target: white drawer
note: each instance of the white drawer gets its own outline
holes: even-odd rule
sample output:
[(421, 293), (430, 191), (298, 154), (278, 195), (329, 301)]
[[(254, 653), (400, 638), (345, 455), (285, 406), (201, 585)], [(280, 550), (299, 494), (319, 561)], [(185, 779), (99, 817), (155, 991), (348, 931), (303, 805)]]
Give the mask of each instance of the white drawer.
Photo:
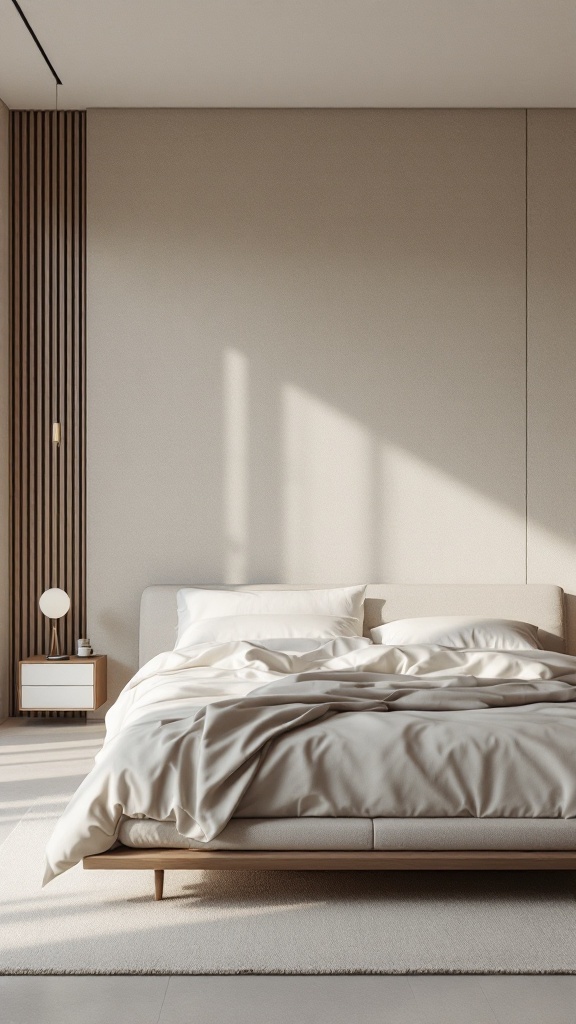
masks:
[[(94, 690), (92, 685), (29, 685), (23, 684), (21, 688), (21, 709), (25, 710), (42, 709), (69, 709), (73, 710), (92, 709), (94, 704)], [(81, 666), (82, 669), (90, 666)]]
[(92, 686), (94, 677), (94, 663), (82, 664), (66, 662), (60, 663), (38, 662), (40, 663), (22, 663), (21, 668), (21, 685), (58, 687), (79, 686)]

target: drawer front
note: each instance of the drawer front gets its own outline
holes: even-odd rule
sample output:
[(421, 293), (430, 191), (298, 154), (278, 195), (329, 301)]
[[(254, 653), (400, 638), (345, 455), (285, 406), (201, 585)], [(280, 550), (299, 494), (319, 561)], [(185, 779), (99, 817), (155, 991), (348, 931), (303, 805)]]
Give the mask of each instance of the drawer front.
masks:
[(74, 685), (56, 686), (38, 685), (21, 685), (21, 710), (47, 709), (74, 710), (92, 709), (94, 702), (94, 691), (92, 686)]
[(94, 675), (94, 667), (92, 663), (87, 664), (69, 663), (25, 663), (21, 665), (21, 681), (22, 685), (57, 687), (78, 686), (92, 686)]

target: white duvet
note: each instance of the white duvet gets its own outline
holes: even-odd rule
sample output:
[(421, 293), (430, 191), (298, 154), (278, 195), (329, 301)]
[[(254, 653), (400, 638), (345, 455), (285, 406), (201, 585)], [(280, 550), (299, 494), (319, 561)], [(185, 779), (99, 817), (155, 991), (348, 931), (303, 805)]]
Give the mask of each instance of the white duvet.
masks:
[(183, 835), (209, 842), (234, 817), (352, 816), (357, 817), (576, 817), (576, 657), (541, 651), (452, 650), (435, 646), (382, 647), (361, 638), (342, 638), (304, 654), (282, 654), (245, 642), (206, 644), (159, 655), (133, 676), (106, 717), (106, 740), (93, 769), (69, 803), (47, 847), (46, 882), (87, 855), (105, 851), (115, 843), (123, 816), (173, 820)]

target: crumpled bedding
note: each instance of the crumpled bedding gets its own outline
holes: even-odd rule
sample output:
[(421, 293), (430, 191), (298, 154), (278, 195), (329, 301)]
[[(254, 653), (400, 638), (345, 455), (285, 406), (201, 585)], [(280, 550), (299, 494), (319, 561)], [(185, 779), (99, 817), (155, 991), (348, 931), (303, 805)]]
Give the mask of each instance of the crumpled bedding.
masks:
[(158, 655), (134, 676), (108, 713), (106, 740), (93, 768), (74, 795), (56, 827), (47, 848), (44, 884), (88, 855), (103, 852), (115, 844), (123, 817), (145, 816), (159, 820), (174, 820), (180, 833), (202, 842), (215, 838), (232, 817), (350, 816), (355, 817), (576, 817), (576, 658), (554, 652), (457, 650), (433, 646), (383, 647), (361, 638), (341, 638), (302, 654), (286, 654), (243, 642), (202, 645)]

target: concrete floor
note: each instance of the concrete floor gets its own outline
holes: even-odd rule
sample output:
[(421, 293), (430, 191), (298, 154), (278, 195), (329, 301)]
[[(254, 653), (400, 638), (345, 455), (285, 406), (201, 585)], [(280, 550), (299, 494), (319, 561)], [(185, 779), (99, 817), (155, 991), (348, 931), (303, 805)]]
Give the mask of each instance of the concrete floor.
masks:
[[(576, 976), (568, 976), (286, 977), (0, 977), (0, 1024), (107, 1024), (117, 1018), (124, 1024), (176, 1024), (192, 1021), (202, 1024), (349, 1024), (355, 1020), (370, 1024), (576, 1024)], [(86, 775), (103, 737), (102, 722), (83, 723), (11, 719), (0, 725), (0, 845), (38, 797), (62, 795), (63, 778), (68, 789)]]
[(0, 977), (0, 1018), (3, 1024), (105, 1024), (115, 1019), (127, 1024), (262, 1024), (349, 1024), (355, 1020), (364, 1024), (573, 1024), (576, 1020), (576, 977), (477, 976), (371, 977), (53, 977)]

